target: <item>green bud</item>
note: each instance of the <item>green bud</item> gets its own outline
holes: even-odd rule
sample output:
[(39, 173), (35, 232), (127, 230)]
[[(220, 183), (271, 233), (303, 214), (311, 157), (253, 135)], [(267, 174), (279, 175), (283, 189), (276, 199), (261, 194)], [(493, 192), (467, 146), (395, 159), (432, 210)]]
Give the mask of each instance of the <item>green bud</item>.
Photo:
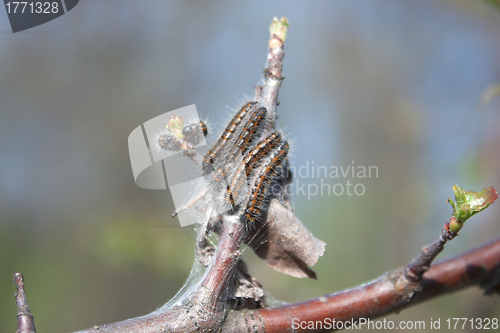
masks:
[(469, 191), (465, 191), (459, 185), (454, 185), (453, 188), (455, 195), (456, 203), (449, 198), (448, 201), (452, 206), (454, 210), (453, 217), (457, 220), (450, 224), (450, 228), (458, 230), (451, 230), (456, 232), (461, 229), (463, 223), (469, 218), (485, 209), (498, 198), (497, 191), (492, 187), (487, 188), (479, 192)]
[(270, 28), (270, 33), (271, 37), (274, 35), (278, 37), (283, 43), (286, 41), (287, 33), (287, 31), (289, 24), (286, 17), (281, 17), (283, 18), (279, 19), (275, 17), (271, 23)]
[(463, 227), (463, 223), (462, 222), (458, 222), (455, 217), (452, 217), (449, 222), (449, 227), (448, 229), (454, 233), (458, 233), (462, 228)]

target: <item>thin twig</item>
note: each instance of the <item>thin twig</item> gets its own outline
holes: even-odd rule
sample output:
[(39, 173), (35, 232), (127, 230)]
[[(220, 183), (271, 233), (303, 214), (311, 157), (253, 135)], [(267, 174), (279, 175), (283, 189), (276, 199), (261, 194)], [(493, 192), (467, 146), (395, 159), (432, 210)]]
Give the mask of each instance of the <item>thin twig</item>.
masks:
[(17, 317), (18, 329), (15, 333), (36, 333), (36, 330), (33, 317), (30, 311), (24, 288), (24, 276), (20, 273), (14, 273), (13, 279), (16, 285), (17, 291), (15, 295), (17, 307)]
[[(445, 227), (451, 223), (448, 221), (443, 228), (441, 234), (437, 240), (430, 245), (423, 247), (421, 252), (418, 257), (414, 259), (405, 267), (404, 272), (405, 278), (416, 284), (420, 282), (425, 272), (427, 272), (432, 263), (435, 259), (443, 250), (446, 242), (456, 237), (457, 233), (452, 232)], [(450, 220), (455, 218), (453, 216)]]
[(274, 18), (270, 27), (270, 33), (269, 48), (267, 58), (267, 65), (264, 69), (265, 82), (262, 88), (260, 87), (256, 88), (256, 95), (259, 95), (258, 106), (262, 106), (266, 108), (268, 112), (268, 123), (266, 127), (266, 135), (274, 129), (275, 117), (275, 112), (278, 101), (278, 95), (279, 89), (284, 78), (282, 74), (284, 54), (284, 46), (287, 34), (288, 24), (288, 20), (284, 17), (281, 19)]

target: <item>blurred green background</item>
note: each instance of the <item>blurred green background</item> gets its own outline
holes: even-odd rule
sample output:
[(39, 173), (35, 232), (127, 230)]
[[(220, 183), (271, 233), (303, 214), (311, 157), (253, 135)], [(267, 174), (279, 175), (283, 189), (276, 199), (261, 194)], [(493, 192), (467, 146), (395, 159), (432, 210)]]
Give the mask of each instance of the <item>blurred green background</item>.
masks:
[[(28, 298), (39, 333), (73, 331), (149, 313), (170, 299), (187, 279), (193, 260), (194, 232), (168, 216), (174, 207), (168, 191), (143, 190), (135, 185), (128, 156), (127, 137), (134, 128), (159, 114), (195, 103), (199, 113), (219, 129), (235, 106), (253, 93), (252, 86), (260, 82), (266, 58), (269, 23), (274, 16), (287, 16), (290, 22), (277, 123), (292, 143), (291, 163), (297, 168), (307, 164), (345, 166), (378, 166), (378, 178), (349, 180), (366, 186), (364, 196), (294, 195), (296, 213), (315, 235), (327, 243), (326, 251), (315, 267), (318, 281), (300, 280), (274, 272), (247, 250), (250, 271), (274, 297), (292, 303), (359, 285), (411, 260), (423, 246), (435, 240), (452, 211), (446, 200), (456, 182), (467, 190), (478, 190), (491, 185), (500, 188), (500, 97), (493, 98), (485, 110), (479, 100), (488, 87), (500, 83), (500, 10), (489, 1), (445, 0), (322, 1), (304, 2), (274, 1), (109, 1), (86, 0), (60, 18), (24, 32), (12, 34), (5, 11), (0, 12), (0, 332), (16, 331), (13, 273), (24, 273)], [(479, 289), (475, 288), (437, 299), (386, 318), (393, 320), (425, 320), (454, 317), (500, 317), (500, 298), (484, 297)], [(467, 222), (459, 237), (447, 246), (440, 259), (471, 248), (500, 233), (499, 203)], [(320, 178), (301, 179), (301, 184), (320, 184)], [(324, 179), (331, 184), (345, 183), (346, 179)]]

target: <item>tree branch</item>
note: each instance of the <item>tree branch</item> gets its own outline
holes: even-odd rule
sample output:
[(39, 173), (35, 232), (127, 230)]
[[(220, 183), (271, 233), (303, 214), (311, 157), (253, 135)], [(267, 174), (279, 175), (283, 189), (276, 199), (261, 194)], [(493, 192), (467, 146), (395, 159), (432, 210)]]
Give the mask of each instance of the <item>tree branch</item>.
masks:
[(15, 295), (17, 307), (17, 317), (18, 329), (15, 333), (36, 333), (36, 329), (34, 323), (34, 319), (30, 311), (24, 288), (24, 276), (20, 273), (14, 273), (13, 279), (16, 285), (17, 291)]
[[(212, 331), (248, 332), (250, 328), (255, 332), (277, 333), (291, 331), (292, 320), (296, 318), (301, 321), (322, 321), (326, 318), (333, 318), (337, 321), (348, 322), (362, 318), (375, 318), (400, 311), (418, 303), (475, 285), (484, 289), (486, 294), (500, 293), (500, 236), (474, 249), (433, 265), (423, 276), (422, 284), (416, 288), (404, 275), (405, 268), (401, 267), (388, 273), (368, 284), (311, 300), (270, 309), (230, 311), (222, 325), (211, 326)], [(188, 332), (182, 324), (187, 317), (193, 331), (203, 331), (219, 320), (209, 320), (214, 311), (204, 312), (192, 303), (190, 307), (178, 307), (165, 311), (158, 311), (145, 316), (91, 328), (80, 332), (97, 333), (114, 332), (118, 333), (133, 332)], [(18, 311), (18, 321), (19, 329), (16, 333), (35, 332), (33, 322), (24, 293), (24, 287), (18, 278), (15, 283), (19, 286), (17, 299), (22, 299), (18, 304), (18, 309), (28, 309)], [(321, 332), (323, 331), (299, 330), (296, 332)], [(21, 276), (18, 272), (14, 277)], [(190, 314), (197, 314), (192, 318)]]
[[(260, 332), (272, 333), (283, 332), (291, 332), (292, 320), (297, 317), (299, 321), (322, 321), (326, 318), (333, 318), (337, 321), (348, 322), (362, 318), (375, 318), (392, 313), (398, 312), (417, 303), (468, 287), (477, 285), (485, 289), (486, 293), (500, 293), (500, 236), (493, 240), (475, 249), (433, 265), (423, 276), (422, 284), (416, 286), (404, 276), (405, 269), (401, 267), (386, 274), (371, 283), (347, 290), (304, 302), (287, 305), (271, 309), (265, 309), (243, 312), (233, 311), (228, 315), (227, 324), (234, 328), (239, 327), (234, 325), (251, 316), (258, 318), (252, 324), (262, 323)], [(293, 332), (327, 332), (320, 330), (296, 330)], [(245, 327), (232, 332), (247, 332)]]

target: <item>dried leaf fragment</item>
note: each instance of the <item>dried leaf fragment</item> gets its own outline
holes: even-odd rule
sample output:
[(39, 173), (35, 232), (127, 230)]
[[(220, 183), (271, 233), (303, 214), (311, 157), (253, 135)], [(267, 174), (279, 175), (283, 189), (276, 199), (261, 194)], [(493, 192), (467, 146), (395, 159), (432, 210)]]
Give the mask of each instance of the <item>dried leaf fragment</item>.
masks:
[(313, 266), (324, 252), (326, 244), (322, 241), (315, 238), (312, 234), (295, 215), (293, 212), (277, 200), (271, 200), (266, 224), (261, 228), (257, 228), (257, 234), (253, 235), (251, 241), (246, 242), (265, 263), (270, 267), (279, 272), (299, 278), (311, 278), (316, 279), (316, 273), (307, 266)]

